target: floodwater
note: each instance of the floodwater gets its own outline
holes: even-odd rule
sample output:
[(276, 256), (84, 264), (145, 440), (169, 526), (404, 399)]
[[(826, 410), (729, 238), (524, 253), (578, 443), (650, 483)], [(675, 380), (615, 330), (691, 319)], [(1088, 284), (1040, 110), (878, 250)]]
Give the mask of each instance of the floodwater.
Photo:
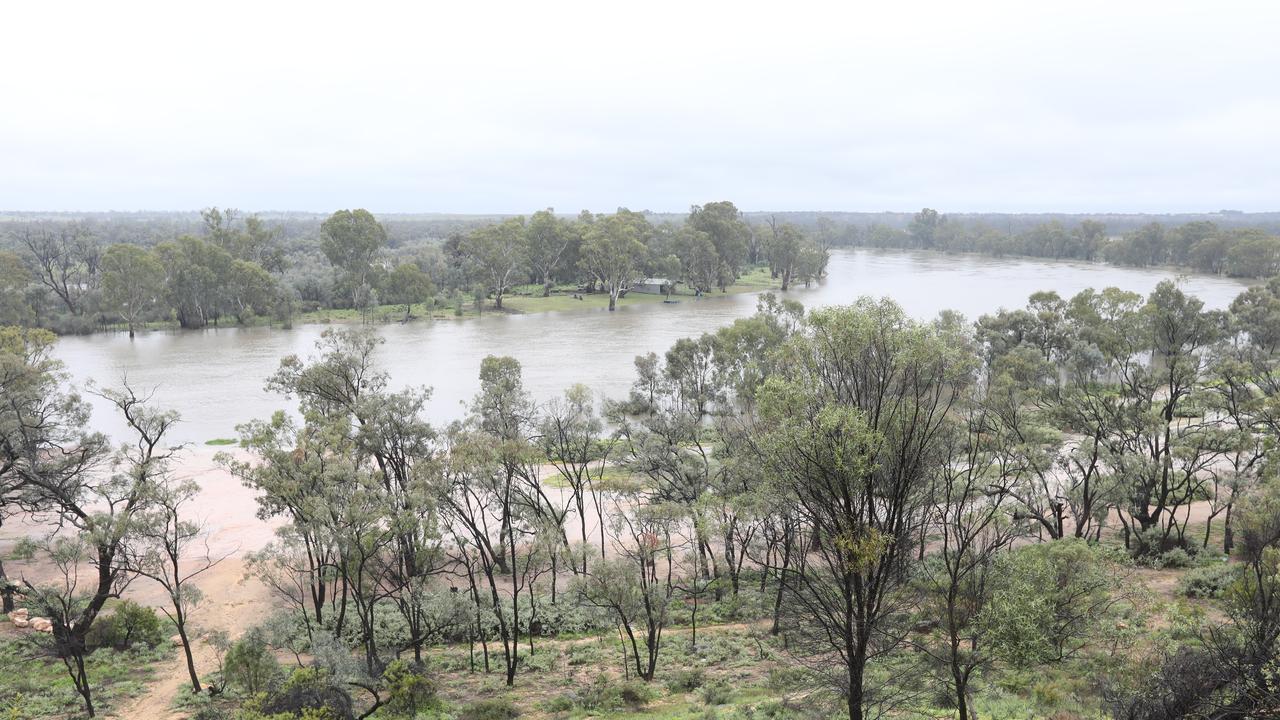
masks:
[[(548, 400), (573, 383), (584, 383), (600, 395), (623, 397), (633, 377), (633, 357), (651, 351), (663, 352), (678, 338), (713, 330), (755, 311), (755, 295), (735, 295), (665, 304), (645, 304), (618, 309), (520, 315), (491, 314), (478, 319), (421, 321), (379, 327), (386, 341), (378, 356), (394, 387), (427, 386), (434, 389), (428, 412), (433, 423), (443, 424), (465, 415), (464, 403), (477, 392), (480, 360), (487, 355), (510, 355), (522, 362), (525, 384), (537, 400)], [(136, 388), (153, 390), (156, 406), (178, 411), (182, 418), (173, 439), (199, 446), (211, 439), (236, 437), (235, 425), (294, 405), (291, 401), (264, 391), (264, 380), (288, 354), (309, 354), (324, 325), (303, 325), (290, 330), (258, 327), (146, 332), (131, 341), (124, 332), (61, 338), (55, 349), (76, 384), (116, 385), (125, 377)], [(972, 319), (998, 309), (1018, 307), (1036, 290), (1054, 290), (1066, 297), (1086, 288), (1114, 286), (1146, 294), (1162, 279), (1179, 277), (1173, 271), (1120, 268), (1096, 264), (868, 250), (834, 251), (827, 280), (812, 288), (796, 288), (786, 294), (810, 307), (848, 303), (863, 295), (892, 297), (914, 316), (928, 318), (945, 309), (957, 310)], [(1183, 288), (1214, 308), (1224, 308), (1246, 284), (1218, 277), (1192, 275), (1180, 278)], [(122, 423), (96, 398), (93, 427), (119, 438)]]

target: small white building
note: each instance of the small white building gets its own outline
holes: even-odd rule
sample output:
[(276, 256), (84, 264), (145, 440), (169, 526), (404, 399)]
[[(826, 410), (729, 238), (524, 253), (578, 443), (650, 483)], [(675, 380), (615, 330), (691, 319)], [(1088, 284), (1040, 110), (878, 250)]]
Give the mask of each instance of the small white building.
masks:
[(629, 288), (631, 292), (647, 294), (671, 295), (675, 289), (676, 282), (665, 278), (647, 278), (633, 283)]

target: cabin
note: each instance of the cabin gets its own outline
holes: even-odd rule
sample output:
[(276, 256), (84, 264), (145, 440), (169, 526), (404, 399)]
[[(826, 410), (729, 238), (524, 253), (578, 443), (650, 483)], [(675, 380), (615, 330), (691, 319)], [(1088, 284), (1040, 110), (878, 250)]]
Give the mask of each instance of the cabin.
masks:
[(645, 278), (645, 279), (632, 283), (629, 289), (631, 292), (647, 294), (669, 295), (674, 293), (676, 282), (665, 278)]

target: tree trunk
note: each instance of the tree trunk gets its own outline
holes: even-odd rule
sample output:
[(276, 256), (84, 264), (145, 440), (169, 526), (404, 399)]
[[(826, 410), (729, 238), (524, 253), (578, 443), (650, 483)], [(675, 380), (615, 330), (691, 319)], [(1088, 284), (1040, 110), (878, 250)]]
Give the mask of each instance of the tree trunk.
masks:
[(194, 662), (192, 650), (185, 626), (185, 620), (180, 620), (176, 625), (183, 649), (186, 663), (193, 690), (193, 692), (197, 693), (201, 692), (202, 688)]

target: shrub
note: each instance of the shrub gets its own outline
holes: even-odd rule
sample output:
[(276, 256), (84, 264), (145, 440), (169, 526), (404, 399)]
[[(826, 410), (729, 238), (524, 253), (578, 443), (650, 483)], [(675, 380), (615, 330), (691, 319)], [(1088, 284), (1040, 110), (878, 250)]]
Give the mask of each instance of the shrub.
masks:
[(1194, 557), (1184, 549), (1179, 547), (1175, 547), (1162, 553), (1157, 560), (1153, 563), (1157, 568), (1172, 569), (1182, 569), (1190, 567), (1194, 564)]
[(388, 698), (384, 710), (391, 715), (412, 718), (416, 717), (419, 711), (434, 707), (437, 703), (435, 684), (426, 676), (424, 667), (401, 660), (396, 660), (387, 667), (382, 676), (382, 681), (388, 692)]
[(504, 698), (489, 698), (473, 702), (463, 708), (459, 716), (460, 720), (508, 720), (518, 717), (520, 713), (519, 709), (509, 700)]
[(708, 705), (722, 705), (728, 703), (732, 692), (728, 684), (722, 680), (718, 680), (702, 688), (702, 695), (704, 702)]
[(646, 706), (652, 697), (652, 692), (647, 684), (634, 681), (630, 681), (617, 686), (617, 693), (618, 697), (625, 706), (634, 709)]
[(582, 690), (578, 702), (579, 707), (589, 710), (614, 710), (626, 707), (634, 709), (642, 707), (650, 701), (653, 693), (647, 684), (636, 681), (619, 682), (604, 675), (599, 675), (592, 684)]
[(691, 670), (683, 670), (676, 673), (668, 680), (667, 685), (668, 690), (673, 693), (677, 693), (690, 692), (703, 686), (705, 679), (703, 670), (699, 669), (693, 669)]
[(1185, 596), (1193, 598), (1220, 598), (1228, 587), (1232, 585), (1239, 576), (1239, 566), (1227, 563), (1222, 563), (1192, 569), (1181, 580), (1181, 591)]
[(126, 600), (117, 606), (112, 614), (99, 618), (90, 629), (86, 641), (90, 648), (109, 647), (119, 650), (128, 650), (136, 644), (143, 644), (152, 649), (165, 641), (160, 619), (151, 608), (140, 605), (132, 601)]
[(574, 697), (569, 694), (563, 694), (550, 699), (544, 705), (544, 709), (552, 713), (562, 713), (571, 711), (575, 707)]
[(322, 717), (328, 720), (350, 720), (354, 717), (351, 698), (345, 691), (331, 683), (328, 674), (321, 670), (304, 667), (293, 672), (285, 683), (276, 691), (271, 694), (262, 706), (262, 711), (269, 715), (284, 715), (288, 717)]
[(269, 648), (261, 632), (254, 628), (230, 646), (224, 660), (224, 677), (229, 685), (250, 694), (266, 691), (276, 681), (281, 672), (279, 664)]

